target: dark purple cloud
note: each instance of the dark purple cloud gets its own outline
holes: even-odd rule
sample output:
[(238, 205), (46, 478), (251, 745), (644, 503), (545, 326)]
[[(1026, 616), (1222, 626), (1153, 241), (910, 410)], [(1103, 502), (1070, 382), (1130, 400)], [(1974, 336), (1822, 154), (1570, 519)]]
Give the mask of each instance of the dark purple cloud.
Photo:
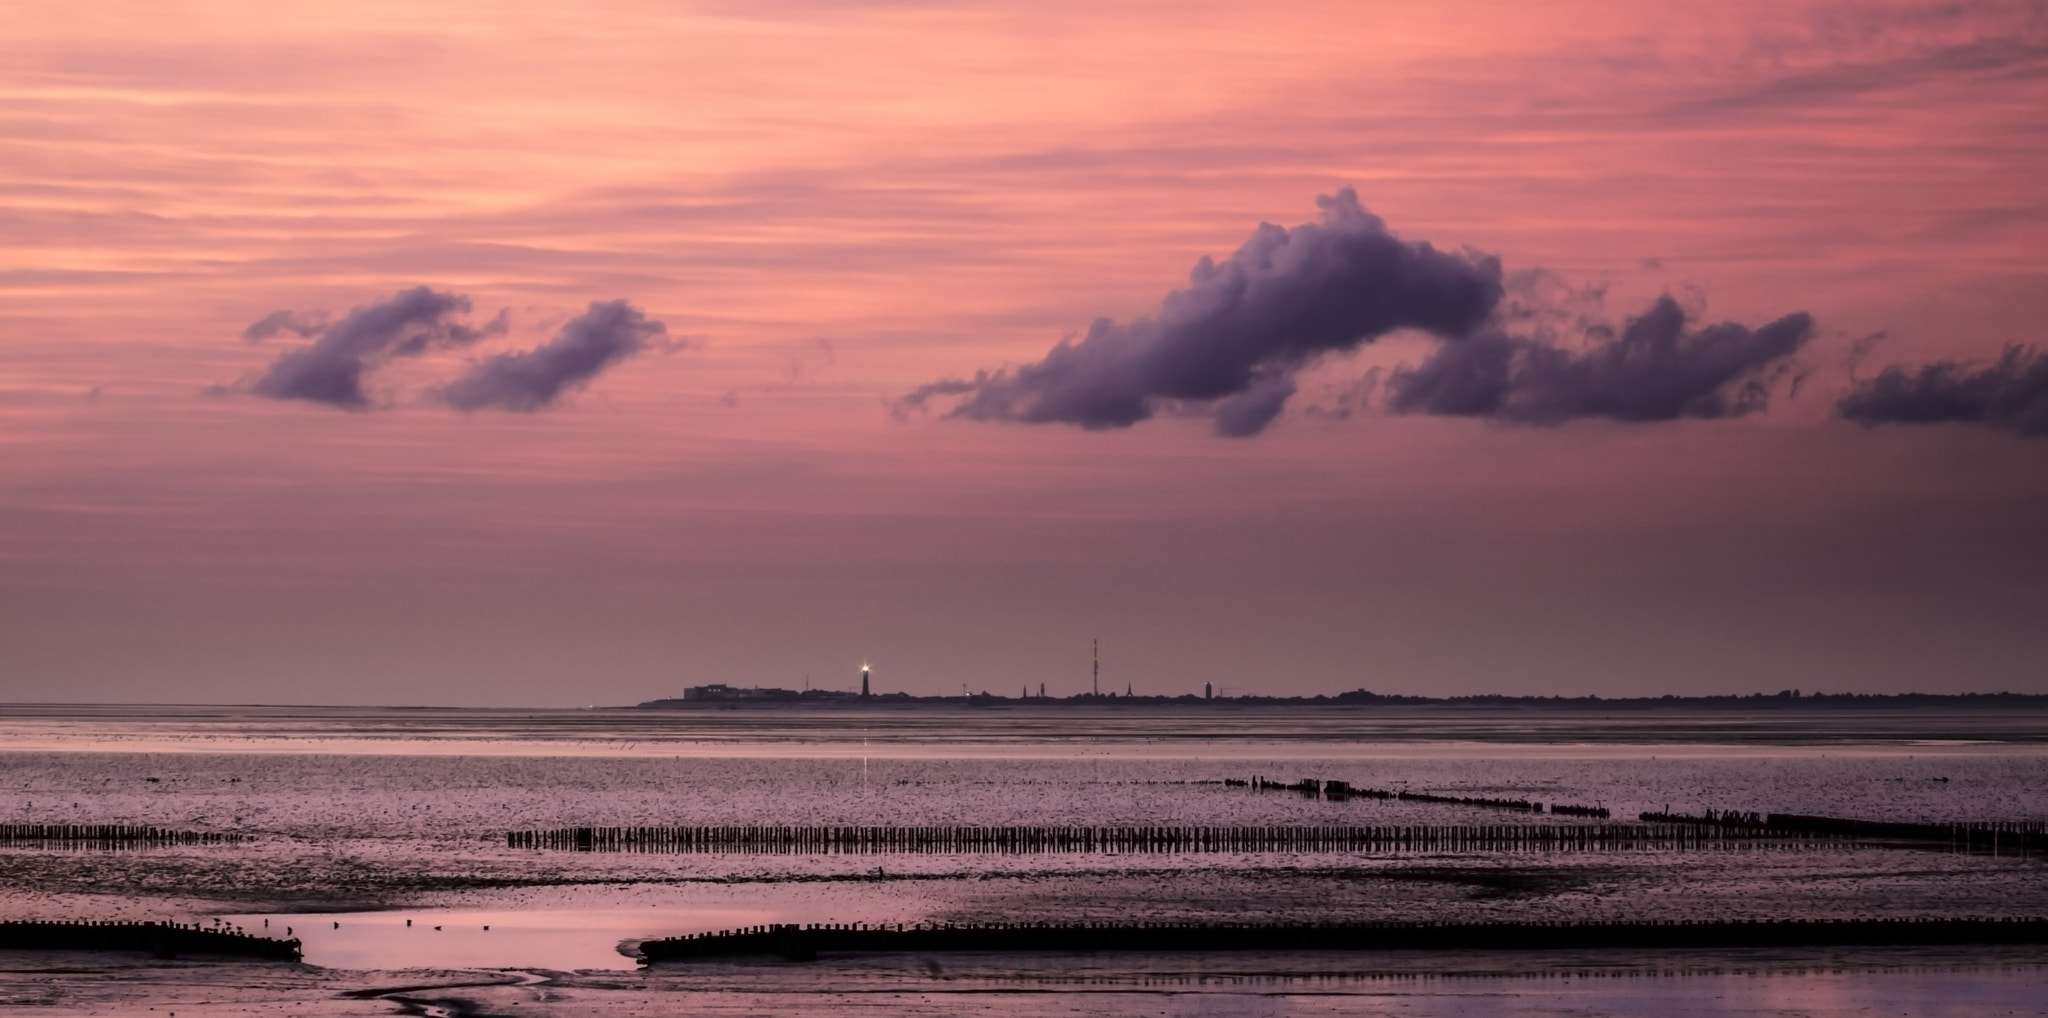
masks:
[(917, 409), (938, 398), (959, 397), (948, 416), (1032, 423), (1060, 422), (1092, 429), (1128, 427), (1168, 407), (1209, 414), (1219, 434), (1248, 437), (1261, 431), (1281, 412), (1295, 388), (1296, 374), (1328, 352), (1351, 350), (1394, 330), (1412, 328), (1447, 336), (1466, 336), (1489, 318), (1504, 295), (1500, 264), (1489, 255), (1442, 252), (1426, 243), (1403, 241), (1360, 206), (1352, 189), (1318, 199), (1325, 221), (1289, 229), (1263, 223), (1234, 255), (1219, 264), (1205, 257), (1194, 267), (1188, 287), (1168, 294), (1156, 315), (1124, 323), (1098, 318), (1079, 342), (1063, 341), (1038, 362), (923, 385), (898, 405)]
[(521, 412), (537, 411), (554, 403), (565, 391), (579, 388), (607, 367), (646, 348), (654, 338), (666, 333), (663, 323), (646, 318), (643, 312), (623, 299), (592, 303), (586, 312), (564, 324), (553, 340), (532, 350), (497, 354), (484, 360), (439, 392), (443, 401), (463, 411), (492, 407)]
[(1594, 334), (1580, 352), (1496, 330), (1445, 342), (1419, 366), (1397, 369), (1388, 380), (1388, 407), (1396, 412), (1481, 417), (1537, 424), (1556, 424), (1582, 416), (1637, 421), (1732, 417), (1766, 408), (1773, 374), (1813, 336), (1813, 320), (1804, 311), (1790, 314), (1754, 330), (1729, 321), (1688, 332), (1686, 312), (1667, 295), (1658, 299), (1645, 314), (1629, 321), (1618, 337)]
[(2030, 436), (2048, 436), (2048, 351), (2012, 345), (1994, 364), (1972, 372), (1956, 361), (1937, 361), (1913, 369), (1897, 364), (1886, 368), (1876, 377), (1859, 384), (1836, 404), (1839, 416), (1871, 426), (1884, 423), (1917, 424), (1951, 422), (1973, 423)]
[(504, 315), (479, 328), (455, 320), (472, 309), (468, 297), (420, 286), (398, 292), (383, 302), (353, 308), (345, 318), (329, 323), (322, 314), (303, 315), (289, 311), (275, 311), (245, 329), (244, 337), (254, 342), (287, 331), (313, 339), (310, 345), (283, 352), (251, 387), (255, 393), (271, 398), (305, 400), (353, 410), (366, 409), (370, 404), (361, 384), (365, 372), (393, 356), (412, 356), (432, 350), (464, 346), (506, 330)]

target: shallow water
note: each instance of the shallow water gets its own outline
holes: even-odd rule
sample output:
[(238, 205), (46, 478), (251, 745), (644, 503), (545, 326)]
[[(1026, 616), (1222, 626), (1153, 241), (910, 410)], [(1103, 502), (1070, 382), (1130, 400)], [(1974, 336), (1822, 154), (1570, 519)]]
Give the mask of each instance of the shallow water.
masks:
[(372, 912), (246, 914), (221, 917), (227, 923), (258, 934), (293, 937), (301, 941), (306, 964), (342, 969), (369, 970), (492, 968), (536, 968), (554, 970), (635, 969), (639, 958), (620, 949), (622, 942), (784, 921), (780, 912), (760, 909), (652, 908), (636, 909), (395, 909)]
[(771, 708), (523, 710), (223, 706), (217, 707), (0, 704), (0, 749), (114, 749), (173, 752), (192, 749), (443, 754), (576, 755), (846, 756), (854, 746), (896, 745), (926, 755), (1068, 756), (1078, 747), (1106, 756), (1157, 744), (1186, 744), (1205, 756), (1299, 746), (1377, 747), (1376, 752), (1401, 753), (1403, 744), (1485, 743), (1501, 754), (1542, 753), (1552, 744), (1662, 746), (1709, 753), (1764, 744), (1824, 752), (1829, 745), (1954, 748), (1976, 745), (2010, 747), (2048, 745), (2048, 710), (2037, 708), (1700, 708), (1576, 705), (1537, 709), (1487, 706), (1281, 707), (1222, 704), (1173, 707), (920, 705)]

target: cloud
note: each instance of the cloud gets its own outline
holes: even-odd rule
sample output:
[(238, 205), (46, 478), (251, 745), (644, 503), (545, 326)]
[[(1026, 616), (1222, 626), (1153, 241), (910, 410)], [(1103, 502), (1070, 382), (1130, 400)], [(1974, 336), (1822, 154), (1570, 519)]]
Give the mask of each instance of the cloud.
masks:
[(420, 286), (398, 292), (384, 302), (357, 307), (339, 321), (327, 322), (322, 314), (303, 315), (289, 311), (275, 311), (249, 326), (243, 337), (254, 342), (288, 331), (313, 339), (310, 345), (283, 352), (253, 384), (253, 391), (265, 397), (311, 401), (357, 411), (370, 406), (362, 385), (364, 373), (394, 356), (412, 356), (429, 351), (469, 345), (484, 337), (506, 331), (504, 314), (479, 329), (454, 319), (471, 311), (471, 302), (464, 296)]
[[(1282, 413), (1299, 388), (1299, 374), (1327, 353), (1352, 350), (1398, 328), (1434, 334), (1442, 343), (1422, 365), (1397, 369), (1385, 380), (1389, 406), (1394, 412), (1486, 417), (1545, 425), (1588, 416), (1634, 421), (1735, 417), (1765, 409), (1775, 383), (1814, 331), (1813, 319), (1800, 311), (1755, 329), (1731, 322), (1690, 329), (1685, 310), (1668, 295), (1616, 332), (1591, 315), (1603, 295), (1598, 288), (1570, 288), (1547, 271), (1524, 271), (1507, 280), (1496, 258), (1473, 252), (1451, 253), (1395, 236), (1346, 189), (1319, 201), (1325, 221), (1288, 230), (1267, 224), (1221, 265), (1202, 259), (1189, 287), (1169, 294), (1155, 315), (1123, 324), (1099, 318), (1079, 341), (1063, 340), (1038, 362), (923, 385), (897, 402), (898, 415), (952, 399), (948, 416), (1031, 423), (1061, 422), (1092, 429), (1127, 427), (1163, 411), (1206, 416), (1220, 436), (1258, 435)], [(1583, 335), (1585, 346), (1570, 349), (1555, 340), (1560, 333)]]
[(1901, 365), (1888, 366), (1876, 377), (1859, 384), (1839, 401), (1836, 408), (1841, 417), (1871, 426), (1885, 423), (1914, 424), (1953, 422), (1973, 423), (2030, 436), (2048, 436), (2048, 351), (2013, 345), (1992, 365), (1972, 372), (1956, 361), (1939, 361), (1911, 368)]
[(624, 300), (593, 302), (585, 313), (567, 322), (550, 342), (532, 350), (497, 354), (476, 364), (470, 371), (441, 390), (439, 396), (451, 406), (466, 411), (492, 407), (521, 412), (537, 411), (551, 405), (566, 391), (580, 388), (605, 368), (640, 351), (666, 332), (663, 323), (646, 318), (643, 312)]
[(1218, 264), (1205, 257), (1193, 269), (1188, 287), (1168, 294), (1155, 315), (1124, 323), (1098, 318), (1079, 341), (1063, 340), (1038, 362), (929, 383), (899, 400), (898, 411), (925, 407), (934, 399), (959, 397), (947, 415), (979, 420), (1074, 424), (1089, 429), (1125, 428), (1167, 409), (1210, 415), (1218, 434), (1247, 437), (1265, 429), (1295, 392), (1297, 374), (1326, 353), (1351, 350), (1397, 329), (1417, 329), (1445, 336), (1465, 336), (1486, 321), (1504, 296), (1498, 260), (1475, 252), (1452, 253), (1398, 238), (1347, 189), (1318, 200), (1324, 222), (1287, 229), (1263, 223), (1233, 256)]
[[(385, 301), (355, 308), (336, 322), (321, 312), (276, 311), (249, 325), (243, 336), (252, 343), (287, 332), (310, 338), (311, 344), (282, 353), (250, 388), (270, 398), (305, 400), (357, 411), (371, 405), (363, 385), (365, 375), (393, 358), (466, 347), (509, 330), (506, 311), (479, 327), (460, 320), (473, 309), (467, 296), (419, 286), (396, 293)], [(465, 411), (492, 407), (524, 412), (542, 410), (613, 364), (660, 341), (666, 328), (623, 299), (592, 303), (586, 312), (565, 323), (551, 341), (532, 350), (501, 353), (483, 359), (436, 394), (446, 404)]]
[(289, 331), (308, 338), (318, 335), (328, 322), (323, 312), (301, 313), (290, 310), (278, 310), (253, 323), (243, 331), (244, 340), (253, 343)]
[(1804, 312), (1792, 313), (1754, 330), (1729, 321), (1688, 332), (1686, 312), (1669, 295), (1659, 298), (1646, 313), (1629, 321), (1618, 337), (1600, 335), (1596, 328), (1584, 350), (1575, 352), (1548, 342), (1491, 329), (1469, 338), (1447, 341), (1419, 366), (1395, 370), (1388, 382), (1388, 405), (1394, 412), (1481, 417), (1536, 424), (1558, 424), (1575, 418), (1598, 417), (1637, 422), (1739, 416), (1766, 408), (1774, 373), (1812, 337), (1813, 319)]
[(1249, 437), (1260, 432), (1277, 417), (1298, 388), (1291, 370), (1275, 370), (1257, 372), (1251, 384), (1243, 391), (1213, 403), (1214, 429), (1217, 434), (1229, 437)]

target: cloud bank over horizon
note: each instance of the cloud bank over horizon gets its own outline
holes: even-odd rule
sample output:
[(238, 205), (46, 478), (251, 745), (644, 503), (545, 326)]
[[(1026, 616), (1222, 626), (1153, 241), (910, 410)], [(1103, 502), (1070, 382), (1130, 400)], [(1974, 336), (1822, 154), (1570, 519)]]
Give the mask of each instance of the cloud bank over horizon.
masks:
[[(290, 332), (313, 342), (284, 352), (248, 388), (266, 398), (313, 402), (352, 411), (371, 410), (373, 403), (364, 387), (365, 376), (394, 359), (465, 348), (509, 331), (508, 309), (478, 327), (459, 320), (474, 307), (467, 296), (422, 285), (399, 291), (383, 301), (357, 307), (337, 321), (323, 312), (274, 311), (244, 329), (243, 338), (252, 343)], [(566, 322), (549, 342), (531, 350), (496, 353), (473, 364), (464, 374), (432, 394), (440, 402), (463, 411), (491, 408), (530, 413), (551, 407), (565, 394), (582, 388), (605, 369), (644, 350), (666, 333), (666, 327), (626, 300), (593, 301), (584, 313)]]
[(1578, 350), (1560, 344), (1552, 334), (1518, 335), (1508, 323), (1504, 274), (1497, 257), (1469, 249), (1455, 253), (1396, 236), (1347, 189), (1318, 199), (1324, 221), (1288, 229), (1262, 223), (1238, 251), (1219, 264), (1205, 257), (1194, 267), (1188, 287), (1168, 293), (1156, 315), (1124, 323), (1098, 318), (1079, 341), (1063, 340), (1038, 361), (925, 384), (897, 401), (898, 414), (954, 399), (944, 416), (987, 421), (1072, 424), (1091, 430), (1128, 427), (1161, 413), (1208, 417), (1217, 435), (1248, 438), (1272, 425), (1298, 390), (1298, 376), (1329, 354), (1354, 351), (1398, 329), (1433, 336), (1441, 345), (1421, 365), (1397, 369), (1389, 379), (1387, 408), (1396, 413), (1481, 417), (1532, 425), (1555, 425), (1586, 416), (1639, 422), (1741, 417), (1767, 408), (1773, 383), (1791, 370), (1791, 358), (1814, 336), (1813, 316), (1797, 311), (1754, 329), (1730, 321), (1691, 329), (1686, 311), (1667, 294), (1621, 328), (1587, 324)]

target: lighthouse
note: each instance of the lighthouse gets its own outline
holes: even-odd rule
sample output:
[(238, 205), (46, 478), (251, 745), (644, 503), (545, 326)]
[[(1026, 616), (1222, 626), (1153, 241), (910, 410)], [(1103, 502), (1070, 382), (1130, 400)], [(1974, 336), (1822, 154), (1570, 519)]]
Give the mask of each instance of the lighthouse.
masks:
[(870, 699), (869, 671), (870, 667), (864, 663), (861, 670), (861, 678), (860, 699), (865, 700)]

